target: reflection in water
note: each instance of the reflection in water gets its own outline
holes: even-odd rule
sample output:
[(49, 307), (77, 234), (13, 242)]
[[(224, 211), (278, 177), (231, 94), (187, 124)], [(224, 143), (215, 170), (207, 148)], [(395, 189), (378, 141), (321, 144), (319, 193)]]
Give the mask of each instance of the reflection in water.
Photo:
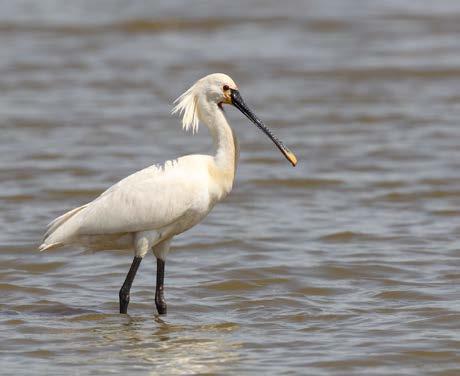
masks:
[(164, 374), (213, 374), (221, 372), (239, 359), (241, 344), (234, 341), (228, 341), (228, 337), (233, 331), (238, 329), (238, 325), (230, 323), (225, 323), (202, 325), (171, 324), (156, 315), (152, 318), (138, 317), (127, 317), (125, 322), (121, 326), (114, 316), (115, 321), (110, 325), (102, 319), (99, 327), (94, 331), (99, 339), (94, 345), (95, 350), (101, 350), (101, 355), (92, 360), (96, 362), (103, 358), (105, 350), (114, 346), (118, 348), (116, 363), (134, 365), (138, 368), (151, 371), (151, 375)]

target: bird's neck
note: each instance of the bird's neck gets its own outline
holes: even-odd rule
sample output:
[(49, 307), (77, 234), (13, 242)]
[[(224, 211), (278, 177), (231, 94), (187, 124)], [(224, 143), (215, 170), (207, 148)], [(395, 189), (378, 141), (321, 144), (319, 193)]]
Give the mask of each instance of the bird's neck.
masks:
[(228, 122), (222, 109), (213, 103), (208, 103), (200, 108), (200, 117), (204, 123), (208, 126), (212, 137), (215, 151), (214, 158), (214, 173), (217, 174), (225, 190), (229, 192), (232, 186), (236, 171), (238, 161), (239, 153), (237, 140)]

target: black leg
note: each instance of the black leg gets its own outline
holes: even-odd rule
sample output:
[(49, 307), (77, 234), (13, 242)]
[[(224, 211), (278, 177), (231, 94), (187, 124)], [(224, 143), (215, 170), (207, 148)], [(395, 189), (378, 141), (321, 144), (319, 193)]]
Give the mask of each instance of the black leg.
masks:
[(157, 280), (156, 284), (155, 303), (159, 314), (166, 314), (167, 310), (167, 306), (164, 297), (164, 273), (165, 261), (158, 258), (157, 259)]
[(127, 310), (130, 299), (130, 290), (137, 271), (140, 264), (142, 260), (142, 257), (138, 257), (134, 257), (134, 258), (129, 271), (127, 275), (123, 285), (120, 290), (119, 293), (120, 313), (125, 314), (127, 313)]

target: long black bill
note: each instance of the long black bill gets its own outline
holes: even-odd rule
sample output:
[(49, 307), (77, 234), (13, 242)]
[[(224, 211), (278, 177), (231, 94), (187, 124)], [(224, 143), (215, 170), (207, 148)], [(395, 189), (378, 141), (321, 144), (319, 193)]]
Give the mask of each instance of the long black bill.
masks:
[(231, 100), (233, 105), (237, 108), (247, 117), (260, 129), (270, 138), (281, 152), (289, 161), (294, 167), (297, 163), (297, 158), (262, 122), (248, 107), (245, 103), (240, 94), (238, 90), (231, 89)]

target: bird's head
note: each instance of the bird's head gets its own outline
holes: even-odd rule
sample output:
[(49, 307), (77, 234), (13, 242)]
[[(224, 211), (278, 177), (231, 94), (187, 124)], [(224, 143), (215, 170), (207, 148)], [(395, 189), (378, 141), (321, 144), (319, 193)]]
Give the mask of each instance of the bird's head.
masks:
[(269, 129), (249, 108), (244, 101), (235, 82), (227, 75), (220, 73), (217, 73), (206, 76), (198, 81), (175, 101), (176, 105), (171, 113), (180, 113), (182, 116), (182, 123), (184, 130), (192, 129), (193, 133), (197, 131), (200, 117), (199, 111), (201, 98), (205, 99), (205, 102), (219, 107), (223, 111), (222, 104), (227, 104), (232, 105), (237, 108), (271, 139), (284, 156), (288, 159), (294, 167), (297, 163), (297, 158)]
[(238, 90), (238, 88), (234, 81), (227, 75), (220, 73), (216, 73), (207, 76), (198, 81), (195, 85), (197, 90), (202, 96), (206, 97), (207, 101), (216, 104), (222, 108), (222, 104), (231, 104), (231, 92), (234, 90)]

